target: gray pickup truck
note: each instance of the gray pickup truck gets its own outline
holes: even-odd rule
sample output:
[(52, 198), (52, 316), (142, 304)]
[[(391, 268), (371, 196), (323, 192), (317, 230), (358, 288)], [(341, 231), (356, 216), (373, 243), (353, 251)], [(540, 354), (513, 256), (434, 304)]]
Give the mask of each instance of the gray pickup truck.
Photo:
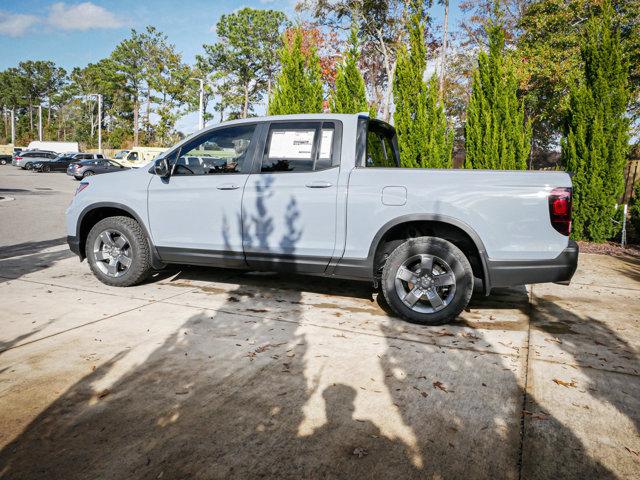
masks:
[(83, 180), (67, 212), (68, 242), (72, 251), (87, 260), (93, 273), (106, 285), (133, 286), (167, 264), (186, 264), (288, 272), (369, 281), (380, 288), (392, 309), (405, 319), (431, 325), (442, 324), (456, 317), (468, 304), (475, 286), (488, 295), (492, 288), (544, 282), (568, 283), (577, 267), (578, 247), (570, 238), (572, 186), (569, 175), (559, 172), (400, 169), (394, 127), (363, 115), (319, 114), (254, 118), (228, 122), (200, 131), (176, 145), (146, 167)]

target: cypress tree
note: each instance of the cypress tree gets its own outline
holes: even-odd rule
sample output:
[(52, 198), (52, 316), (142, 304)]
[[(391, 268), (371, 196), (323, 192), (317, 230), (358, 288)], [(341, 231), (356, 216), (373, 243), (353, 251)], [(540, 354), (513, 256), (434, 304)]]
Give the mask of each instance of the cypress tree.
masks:
[(285, 38), (284, 44), (280, 51), (281, 71), (276, 80), (274, 91), (269, 103), (268, 111), (270, 115), (298, 114), (303, 113), (321, 113), (323, 109), (323, 90), (320, 63), (315, 47), (311, 46), (310, 50), (306, 56), (302, 50), (303, 33), (300, 28), (295, 28), (291, 35)]
[(357, 113), (369, 110), (367, 102), (365, 90), (365, 83), (362, 75), (358, 67), (359, 53), (359, 49), (356, 29), (352, 27), (348, 45), (348, 49), (344, 60), (338, 67), (335, 82), (335, 90), (331, 97), (331, 111), (335, 113)]
[(437, 79), (433, 77), (427, 83), (423, 79), (426, 67), (426, 50), (424, 38), (425, 26), (421, 9), (413, 5), (409, 23), (409, 48), (404, 46), (399, 49), (393, 93), (395, 105), (394, 124), (397, 134), (401, 166), (415, 168), (450, 168), (453, 143), (453, 132), (448, 128), (443, 104), (439, 100)]
[(602, 242), (616, 234), (616, 225), (612, 220), (615, 214), (615, 207), (624, 189), (624, 169), (628, 148), (629, 122), (625, 115), (628, 99), (627, 89), (628, 75), (628, 66), (623, 56), (618, 29), (613, 28), (613, 14), (611, 4), (606, 1), (600, 14), (589, 20), (581, 48), (581, 56), (584, 68), (582, 81), (571, 89), (570, 106), (565, 123), (562, 141), (562, 158), (567, 171), (573, 172), (573, 238)]
[[(467, 109), (467, 118), (465, 126), (465, 168), (486, 169), (526, 169), (531, 146), (531, 122), (525, 122), (523, 103), (518, 101), (517, 94), (518, 87), (513, 67), (509, 65), (504, 53), (504, 30), (499, 21), (493, 20), (486, 26), (489, 43), (489, 53), (481, 51), (478, 58), (478, 67), (473, 73), (471, 97)], [(494, 16), (499, 18), (498, 3), (494, 9)]]

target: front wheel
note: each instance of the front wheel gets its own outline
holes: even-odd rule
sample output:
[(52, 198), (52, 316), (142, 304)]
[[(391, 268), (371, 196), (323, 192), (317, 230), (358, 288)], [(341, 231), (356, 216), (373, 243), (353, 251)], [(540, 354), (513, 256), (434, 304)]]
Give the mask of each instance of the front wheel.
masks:
[(92, 171), (87, 171), (83, 173), (82, 177), (84, 178), (89, 176), (93, 176), (94, 174), (94, 172)]
[(473, 292), (474, 277), (469, 261), (460, 249), (448, 241), (434, 237), (420, 237), (406, 241), (397, 247), (386, 260), (382, 276), (382, 289), (386, 300), (395, 313), (406, 320), (427, 325), (440, 325), (454, 320), (467, 305)]
[(33, 166), (34, 165), (30, 162), (28, 162), (27, 164), (26, 162), (24, 169), (28, 170), (32, 170)]
[(41, 170), (41, 171), (46, 173), (50, 172), (50, 166), (46, 165), (44, 165)]
[(107, 217), (95, 224), (90, 231), (86, 240), (85, 253), (92, 272), (104, 284), (124, 287), (139, 284), (147, 278), (152, 270), (150, 249), (144, 232), (141, 226), (132, 218), (123, 216)]

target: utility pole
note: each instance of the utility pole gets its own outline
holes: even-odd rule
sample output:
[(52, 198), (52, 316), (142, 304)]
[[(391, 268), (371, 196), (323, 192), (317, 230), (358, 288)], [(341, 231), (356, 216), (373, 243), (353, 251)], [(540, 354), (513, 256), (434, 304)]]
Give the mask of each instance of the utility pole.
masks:
[(98, 107), (98, 114), (97, 118), (98, 128), (98, 149), (99, 153), (102, 153), (102, 106), (103, 98), (102, 94), (94, 93), (96, 94), (89, 94), (88, 97), (97, 97)]
[(103, 98), (101, 94), (98, 94), (98, 147), (99, 153), (102, 154), (102, 102)]
[(15, 109), (11, 108), (11, 142), (14, 147), (15, 147)]
[(38, 105), (38, 133), (39, 141), (43, 141), (42, 122), (42, 105)]
[(204, 79), (200, 78), (192, 78), (192, 80), (198, 81), (200, 86), (199, 89), (199, 130), (202, 130), (204, 127), (204, 110), (203, 112), (204, 104)]

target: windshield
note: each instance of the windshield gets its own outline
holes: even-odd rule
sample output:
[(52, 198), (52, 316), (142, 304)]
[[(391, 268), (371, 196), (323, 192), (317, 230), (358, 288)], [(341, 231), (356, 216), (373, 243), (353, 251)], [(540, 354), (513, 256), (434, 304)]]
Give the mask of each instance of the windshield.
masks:
[(126, 155), (130, 152), (127, 150), (123, 150), (115, 154), (114, 159), (122, 159), (126, 157)]

